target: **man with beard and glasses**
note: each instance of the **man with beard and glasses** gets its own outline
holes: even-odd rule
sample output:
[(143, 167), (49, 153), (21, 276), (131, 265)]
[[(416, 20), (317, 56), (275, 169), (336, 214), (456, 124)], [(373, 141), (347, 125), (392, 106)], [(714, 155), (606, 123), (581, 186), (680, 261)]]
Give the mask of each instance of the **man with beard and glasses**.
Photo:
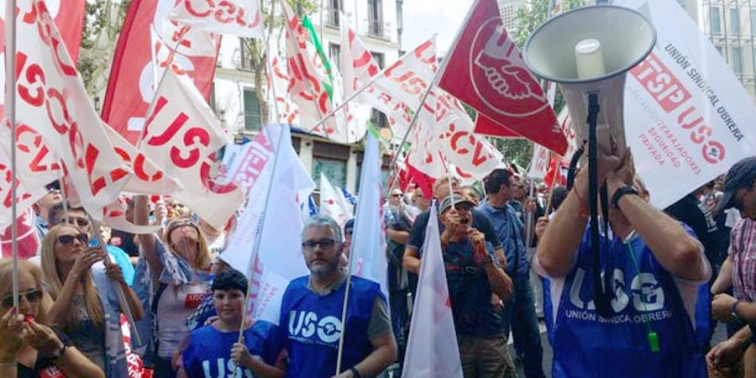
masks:
[[(337, 356), (341, 334), (344, 330), (341, 320), (346, 287), (347, 275), (339, 266), (344, 247), (340, 226), (328, 216), (313, 216), (305, 225), (302, 234), (304, 258), (311, 274), (291, 281), (284, 294), (282, 301), (278, 338), (276, 345), (280, 345), (287, 350), (289, 358), (286, 377), (332, 377), (336, 371)], [(378, 283), (353, 276), (351, 281), (345, 322), (349, 327), (344, 336), (343, 352), (339, 378), (376, 376), (397, 359), (397, 348), (390, 321), (386, 302)]]

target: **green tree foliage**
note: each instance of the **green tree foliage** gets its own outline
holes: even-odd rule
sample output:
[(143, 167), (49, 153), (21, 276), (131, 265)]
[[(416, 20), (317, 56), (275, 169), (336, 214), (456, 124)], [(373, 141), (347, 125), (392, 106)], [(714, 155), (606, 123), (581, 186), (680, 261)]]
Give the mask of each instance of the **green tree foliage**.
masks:
[(120, 31), (131, 0), (99, 0), (95, 1), (86, 1), (85, 18), (83, 27), (81, 44), (77, 67), (82, 76), (87, 92), (94, 98), (107, 84), (107, 75)]

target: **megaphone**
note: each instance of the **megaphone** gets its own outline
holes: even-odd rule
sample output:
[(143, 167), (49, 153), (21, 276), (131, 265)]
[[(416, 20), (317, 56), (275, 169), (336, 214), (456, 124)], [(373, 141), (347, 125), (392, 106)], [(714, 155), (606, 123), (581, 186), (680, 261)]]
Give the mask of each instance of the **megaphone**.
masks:
[(623, 96), (626, 72), (642, 61), (649, 54), (656, 42), (656, 31), (649, 21), (637, 11), (619, 6), (593, 6), (576, 9), (553, 18), (536, 29), (527, 41), (523, 50), (525, 63), (535, 76), (558, 83), (567, 104), (578, 144), (588, 140), (588, 107), (591, 94), (599, 107), (596, 121), (597, 125), (598, 147), (607, 154), (615, 154), (623, 158), (626, 150), (623, 113)]

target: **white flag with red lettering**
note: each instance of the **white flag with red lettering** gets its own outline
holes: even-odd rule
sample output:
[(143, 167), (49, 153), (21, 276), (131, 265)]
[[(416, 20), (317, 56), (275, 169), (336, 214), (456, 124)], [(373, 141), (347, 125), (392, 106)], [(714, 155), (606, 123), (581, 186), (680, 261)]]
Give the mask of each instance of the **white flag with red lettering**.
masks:
[(11, 148), (15, 148), (16, 152), (17, 177), (22, 181), (26, 190), (34, 190), (43, 188), (49, 183), (56, 180), (63, 175), (60, 160), (51, 152), (42, 136), (33, 128), (25, 124), (17, 123), (15, 143), (11, 143), (11, 129), (7, 119), (3, 119), (0, 128), (0, 138), (3, 142), (2, 147), (7, 158), (7, 164), (10, 164)]
[(222, 185), (215, 182), (214, 167), (216, 166), (215, 153), (226, 144), (230, 142), (230, 138), (224, 133), (219, 122), (195, 86), (185, 77), (180, 77), (172, 70), (167, 70), (158, 89), (138, 148), (169, 176), (179, 181), (184, 188), (174, 196), (194, 211), (203, 219), (217, 229), (222, 229), (225, 223), (243, 203), (245, 199), (244, 193), (234, 182)]
[(66, 174), (79, 194), (81, 204), (96, 220), (101, 220), (103, 207), (108, 205), (117, 197), (130, 175), (130, 171), (116, 154), (109, 142), (99, 117), (90, 101), (74, 64), (64, 46), (64, 42), (43, 1), (39, 0), (20, 1), (17, 19), (17, 42), (16, 69), (18, 79), (16, 88), (17, 122), (27, 124), (40, 134), (48, 148), (63, 161)]
[[(403, 370), (402, 377), (438, 377), (459, 378), (463, 377), (462, 369), (447, 283), (446, 274), (439, 236), (438, 222), (430, 221), (426, 229), (425, 248), (423, 255), (418, 281), (417, 294), (414, 304)], [(437, 215), (435, 206), (431, 206), (430, 219), (436, 219)]]
[[(12, 207), (14, 200), (11, 190), (12, 181), (10, 154), (6, 154), (5, 149), (0, 149), (0, 229), (12, 224), (13, 220), (12, 213)], [(18, 215), (30, 208), (34, 203), (45, 195), (48, 191), (43, 187), (36, 187), (26, 184), (27, 178), (39, 175), (29, 172), (28, 167), (17, 162), (16, 181), (16, 195), (15, 199)], [(3, 140), (3, 144), (10, 142), (10, 138)]]
[[(274, 73), (266, 75), (266, 98), (268, 99), (269, 117), (272, 123), (285, 123), (291, 126), (295, 125), (299, 127), (301, 125), (298, 108), (291, 100), (291, 95), (288, 90), (289, 80), (288, 68), (285, 60), (276, 55), (271, 55), (270, 66)], [(278, 115), (279, 119), (274, 119), (276, 116), (276, 110)]]
[(542, 146), (534, 142), (533, 152), (533, 156), (531, 160), (530, 167), (528, 173), (528, 177), (536, 179), (543, 179), (545, 176), (549, 166), (550, 159), (550, 155), (549, 150)]
[(407, 53), (383, 72), (383, 76), (372, 85), (383, 92), (392, 94), (407, 105), (413, 112), (419, 107), (424, 95), (431, 83), (437, 70), (436, 57), (436, 45), (435, 36), (420, 45), (412, 51)]
[[(346, 23), (341, 23), (341, 68), (344, 87), (344, 96), (350, 96), (366, 84), (380, 72), (380, 68), (368, 49), (364, 45), (354, 31), (348, 27)], [(382, 112), (388, 117), (389, 123), (395, 135), (404, 135), (412, 119), (411, 111), (407, 106), (396, 98), (392, 93), (402, 90), (392, 85), (388, 82), (384, 82), (382, 86), (372, 85), (365, 89), (352, 103), (357, 102), (371, 106)]]
[(218, 1), (196, 0), (185, 0), (179, 2), (166, 17), (197, 29), (210, 31), (216, 33), (248, 38), (262, 38), (264, 33), (259, 0), (228, 0)]
[[(557, 120), (539, 84), (526, 67), (520, 53), (509, 36), (502, 22), (496, 0), (477, 0), (469, 11), (466, 21), (461, 28), (452, 52), (447, 56), (444, 71), (439, 82), (439, 86), (485, 115), (491, 120), (500, 125), (500, 129), (509, 129), (560, 154), (564, 154), (567, 146), (565, 138), (557, 124)], [(501, 130), (508, 136), (512, 133), (507, 130)], [(494, 129), (493, 135), (502, 135)]]
[(176, 193), (182, 186), (177, 180), (168, 175), (156, 165), (153, 161), (131, 144), (111, 127), (104, 127), (115, 152), (123, 159), (124, 164), (131, 168), (133, 172), (129, 177), (122, 190), (131, 193), (153, 195), (168, 195)]
[(289, 83), (288, 90), (292, 100), (298, 107), (301, 126), (304, 130), (318, 134), (330, 139), (346, 139), (344, 122), (339, 122), (339, 117), (343, 118), (342, 111), (327, 119), (322, 125), (315, 127), (333, 108), (332, 92), (329, 93), (329, 86), (332, 91), (333, 85), (326, 72), (314, 47), (310, 42), (310, 34), (303, 27), (299, 19), (286, 1), (282, 2), (286, 33), (286, 42)]
[(353, 217), (352, 206), (348, 204), (341, 190), (336, 190), (323, 173), (321, 171), (320, 182), (320, 201), (319, 210), (322, 215), (326, 215), (334, 219), (339, 225), (343, 229), (345, 222)]
[(439, 88), (432, 90), (435, 99), (437, 138), (440, 150), (448, 162), (454, 165), (458, 174), (466, 181), (473, 179), (481, 180), (501, 164), (502, 154), (483, 136), (474, 132), (474, 124), (458, 100)]

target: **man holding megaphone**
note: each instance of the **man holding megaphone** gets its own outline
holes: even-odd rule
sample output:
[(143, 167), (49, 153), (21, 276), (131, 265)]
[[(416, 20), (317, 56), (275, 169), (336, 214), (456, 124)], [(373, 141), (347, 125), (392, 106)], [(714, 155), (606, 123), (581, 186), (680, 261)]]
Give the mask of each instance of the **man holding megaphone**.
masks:
[[(590, 274), (596, 263), (591, 252), (588, 222), (588, 169), (581, 170), (577, 175), (574, 186), (551, 220), (541, 219), (536, 231), (540, 240), (532, 268), (549, 281), (551, 296), (546, 298), (547, 322), (552, 322), (550, 330), (554, 352), (553, 377), (706, 377), (702, 346), (709, 327), (697, 327), (696, 307), (708, 305), (706, 298), (699, 299), (699, 286), (707, 283), (711, 275), (711, 268), (703, 252), (703, 248), (690, 229), (652, 206), (639, 194), (632, 154), (628, 148), (624, 158), (598, 153), (598, 182), (606, 184), (610, 202), (608, 213), (609, 229), (601, 229), (599, 263), (602, 278)], [(601, 298), (594, 297), (594, 285), (603, 285), (607, 295), (605, 311), (601, 311)]]

